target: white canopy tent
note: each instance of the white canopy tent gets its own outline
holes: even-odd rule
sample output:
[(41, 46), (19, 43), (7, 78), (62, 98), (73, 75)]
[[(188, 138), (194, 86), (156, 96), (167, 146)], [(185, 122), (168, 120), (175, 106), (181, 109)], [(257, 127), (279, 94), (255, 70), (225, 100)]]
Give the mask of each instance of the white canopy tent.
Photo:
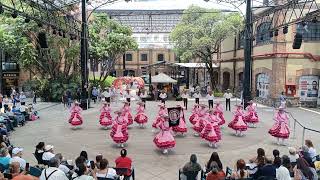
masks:
[[(176, 65), (189, 68), (206, 68), (206, 67), (205, 63), (175, 63)], [(212, 64), (213, 68), (219, 67), (215, 64)]]
[(167, 75), (163, 73), (159, 73), (158, 75), (152, 76), (151, 77), (151, 83), (177, 83), (177, 80), (174, 79)]

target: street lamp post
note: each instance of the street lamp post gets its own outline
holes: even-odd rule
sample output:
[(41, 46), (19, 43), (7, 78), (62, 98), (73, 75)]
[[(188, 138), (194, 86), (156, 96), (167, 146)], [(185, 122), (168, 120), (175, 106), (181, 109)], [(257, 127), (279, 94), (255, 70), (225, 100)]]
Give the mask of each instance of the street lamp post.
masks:
[(87, 67), (88, 57), (88, 47), (87, 30), (87, 26), (86, 7), (86, 0), (82, 0), (82, 23), (81, 42), (81, 55), (80, 53), (81, 59), (80, 63), (81, 65), (81, 104), (82, 108), (87, 109), (88, 107), (88, 71)]
[(243, 92), (244, 108), (246, 108), (248, 104), (248, 101), (250, 101), (252, 97), (251, 96), (251, 86), (252, 66), (252, 51), (253, 43), (252, 38), (253, 30), (252, 17), (251, 4), (251, 0), (246, 0), (246, 12), (245, 37), (244, 56), (245, 65), (244, 68), (244, 75)]

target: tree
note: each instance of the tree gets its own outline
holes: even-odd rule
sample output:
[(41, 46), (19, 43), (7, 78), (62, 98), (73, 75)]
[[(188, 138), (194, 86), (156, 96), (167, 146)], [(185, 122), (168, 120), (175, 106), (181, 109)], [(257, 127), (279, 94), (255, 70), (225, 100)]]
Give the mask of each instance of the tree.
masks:
[(212, 88), (216, 88), (215, 84), (213, 79), (214, 73), (213, 63), (216, 63), (214, 57), (214, 53), (217, 53), (219, 49), (220, 43), (229, 36), (233, 36), (235, 33), (241, 29), (243, 20), (239, 13), (226, 13), (213, 9), (207, 9), (195, 6), (192, 6), (184, 11), (181, 22), (177, 25), (171, 33), (170, 38), (174, 43), (174, 47), (175, 51), (182, 61), (188, 62), (192, 59), (199, 58), (202, 63), (205, 63), (210, 76), (210, 83)]
[(90, 39), (89, 46), (89, 59), (96, 62), (97, 64), (101, 66), (101, 71), (97, 78), (95, 73), (93, 70), (93, 80), (98, 82), (100, 84), (105, 81), (108, 75), (113, 71), (116, 60), (120, 58), (127, 50), (133, 50), (137, 49), (138, 45), (133, 37), (131, 37), (132, 33), (131, 29), (129, 27), (121, 25), (115, 21), (111, 20), (107, 16), (103, 16), (95, 13), (93, 19), (89, 23), (89, 35)]

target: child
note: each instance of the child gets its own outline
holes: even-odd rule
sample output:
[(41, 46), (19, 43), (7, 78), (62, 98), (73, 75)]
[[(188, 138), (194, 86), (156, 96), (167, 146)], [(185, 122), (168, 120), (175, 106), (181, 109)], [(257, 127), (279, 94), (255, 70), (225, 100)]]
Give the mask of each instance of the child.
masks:
[(131, 114), (130, 104), (131, 103), (126, 101), (125, 100), (124, 105), (121, 111), (122, 111), (122, 115), (127, 124), (127, 126), (129, 126), (133, 124), (133, 118)]
[(248, 102), (249, 104), (246, 109), (247, 109), (247, 112), (245, 118), (245, 123), (246, 121), (249, 125), (249, 127), (256, 127), (256, 125), (259, 121), (258, 116), (256, 111), (256, 107), (253, 102), (252, 100)]
[(221, 102), (219, 101), (215, 103), (214, 111), (213, 114), (216, 115), (216, 116), (219, 126), (223, 126), (221, 125), (225, 124), (225, 120), (223, 112), (223, 108)]
[(158, 114), (155, 120), (152, 125), (153, 128), (155, 129), (159, 129), (160, 121), (161, 123), (162, 116), (166, 114), (166, 115), (168, 114), (167, 109), (165, 106), (165, 104), (161, 104), (157, 106), (161, 107), (160, 108), (158, 112)]
[(171, 130), (169, 126), (169, 118), (167, 114), (161, 116), (162, 118), (162, 120), (159, 125), (160, 131), (155, 137), (153, 141), (158, 148), (162, 150), (163, 150), (163, 154), (167, 154), (169, 149), (174, 148), (176, 143), (174, 138), (171, 132)]
[(71, 114), (69, 119), (69, 123), (73, 126), (78, 126), (82, 125), (83, 121), (83, 119), (81, 115), (82, 109), (79, 105), (81, 104), (77, 101), (75, 101), (73, 107), (72, 106), (70, 110)]
[(144, 128), (144, 124), (146, 124), (148, 120), (148, 118), (144, 112), (144, 109), (145, 103), (141, 102), (138, 102), (137, 113), (134, 119), (134, 121), (138, 123), (140, 128)]
[(172, 127), (172, 130), (176, 133), (181, 133), (182, 136), (184, 136), (187, 131), (187, 128), (185, 120), (184, 112), (183, 108), (179, 105), (176, 106), (181, 108), (180, 113), (179, 125), (177, 126)]
[[(277, 144), (280, 145), (285, 145), (285, 139), (288, 139), (290, 134), (290, 131), (288, 125), (289, 118), (284, 108), (283, 107), (279, 107), (278, 111), (275, 115), (274, 118), (275, 122), (271, 129), (269, 130), (269, 134), (272, 136), (277, 138)], [(281, 138), (282, 142), (280, 144), (280, 140)]]
[(116, 118), (115, 119), (112, 128), (112, 132), (111, 130), (110, 135), (113, 140), (118, 146), (123, 148), (124, 147), (124, 143), (127, 142), (128, 138), (129, 138), (127, 126), (126, 122), (121, 114), (121, 112), (120, 111), (116, 111), (115, 114), (117, 114)]
[(238, 104), (236, 105), (236, 109), (234, 113), (233, 119), (228, 125), (231, 129), (235, 130), (236, 134), (234, 135), (238, 136), (242, 136), (244, 135), (243, 132), (247, 130), (248, 126), (247, 125), (244, 121), (244, 113), (242, 109), (242, 105)]
[(100, 112), (101, 112), (100, 116), (100, 120), (99, 121), (100, 125), (107, 128), (112, 125), (112, 121), (111, 112), (110, 103), (105, 101), (103, 101), (103, 107), (101, 107)]

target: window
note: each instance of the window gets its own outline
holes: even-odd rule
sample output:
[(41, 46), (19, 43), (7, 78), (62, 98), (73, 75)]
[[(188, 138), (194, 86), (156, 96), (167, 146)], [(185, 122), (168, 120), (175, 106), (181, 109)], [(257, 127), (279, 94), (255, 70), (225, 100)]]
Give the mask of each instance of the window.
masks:
[(98, 61), (93, 59), (91, 59), (90, 62), (90, 70), (93, 72), (97, 72), (98, 70)]
[(159, 41), (159, 36), (157, 35), (155, 36), (154, 37), (154, 41), (157, 42)]
[(163, 36), (163, 41), (166, 42), (170, 41), (169, 40), (169, 37), (166, 35)]
[(271, 24), (270, 22), (266, 22), (262, 23), (257, 27), (256, 42), (257, 45), (261, 44), (265, 44), (269, 42), (270, 42), (271, 38), (269, 34), (269, 31)]
[(132, 61), (132, 54), (131, 53), (127, 53), (126, 55), (125, 53), (125, 60), (128, 61)]
[(140, 37), (140, 41), (142, 42), (146, 42), (147, 41), (147, 37)]
[(245, 40), (245, 31), (241, 31), (239, 34), (238, 39), (238, 48), (244, 48)]
[(148, 61), (148, 54), (144, 54), (146, 53), (140, 55), (140, 60), (143, 61)]
[(304, 40), (309, 41), (313, 41), (320, 40), (320, 22), (306, 22), (306, 24), (304, 27), (301, 23), (297, 24), (297, 32), (302, 33), (303, 39)]
[(160, 61), (164, 61), (164, 54), (158, 54), (158, 56), (157, 60)]

